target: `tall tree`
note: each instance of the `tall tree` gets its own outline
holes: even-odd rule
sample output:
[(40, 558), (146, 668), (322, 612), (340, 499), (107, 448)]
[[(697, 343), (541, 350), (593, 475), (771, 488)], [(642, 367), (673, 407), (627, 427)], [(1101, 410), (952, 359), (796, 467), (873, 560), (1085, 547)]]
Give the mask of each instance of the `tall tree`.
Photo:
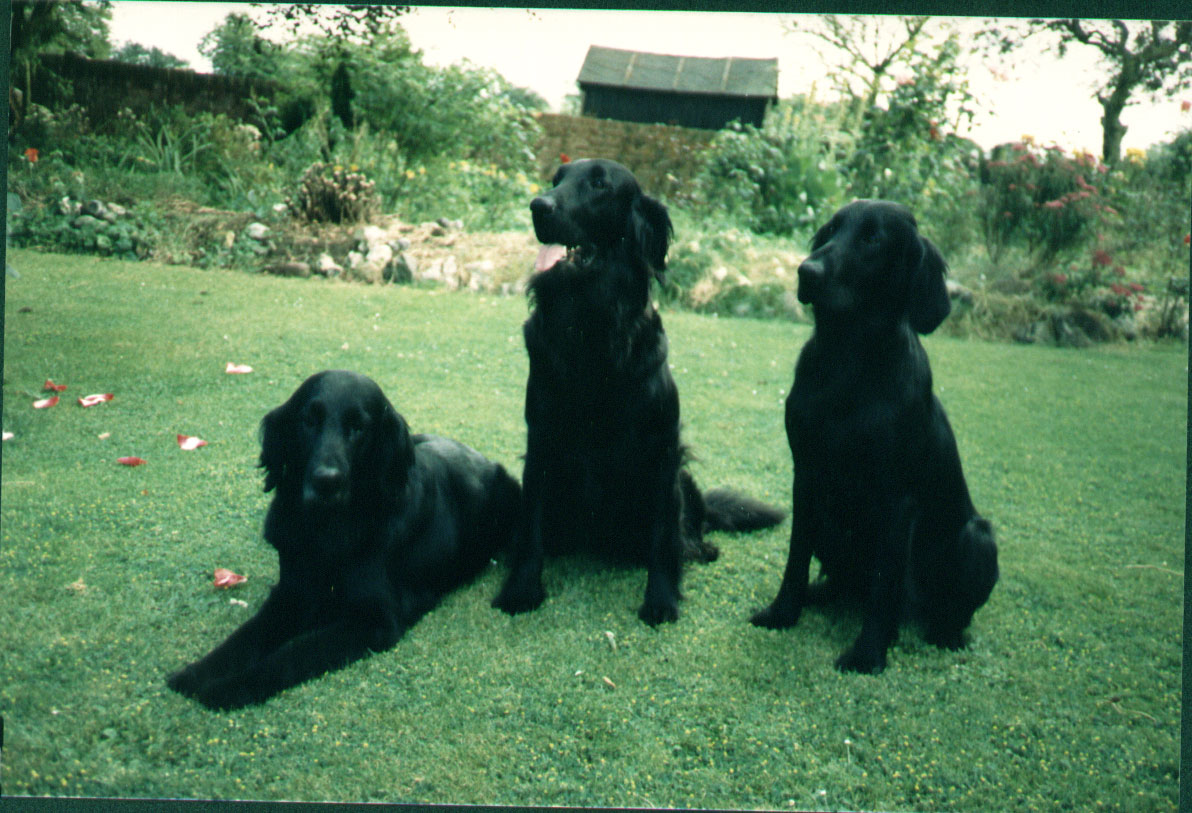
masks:
[(1192, 77), (1192, 21), (1144, 21), (1057, 19), (1029, 21), (1024, 29), (1011, 29), (998, 33), (1003, 54), (1011, 51), (1029, 37), (1049, 36), (1058, 41), (1058, 53), (1063, 58), (1071, 46), (1078, 45), (1096, 49), (1107, 66), (1106, 78), (1097, 86), (1094, 95), (1102, 109), (1102, 161), (1109, 166), (1120, 160), (1122, 140), (1128, 128), (1121, 120), (1125, 108), (1143, 98), (1154, 98), (1161, 94), (1171, 95), (1184, 88)]
[(110, 2), (83, 2), (79, 0), (14, 0), (11, 4), (10, 37), (10, 81), (9, 94), (10, 112), (9, 131), (10, 137), (32, 102), (34, 64), (39, 53), (73, 51), (92, 58), (106, 58), (110, 52), (108, 21), (111, 17)]
[(854, 100), (847, 124), (850, 131), (859, 126), (866, 112), (875, 105), (880, 94), (889, 90), (899, 71), (910, 70), (930, 17), (911, 17), (824, 15), (803, 21), (793, 21), (785, 24), (785, 33), (803, 36), (812, 41), (824, 62), (836, 66), (837, 70), (831, 74), (841, 94)]

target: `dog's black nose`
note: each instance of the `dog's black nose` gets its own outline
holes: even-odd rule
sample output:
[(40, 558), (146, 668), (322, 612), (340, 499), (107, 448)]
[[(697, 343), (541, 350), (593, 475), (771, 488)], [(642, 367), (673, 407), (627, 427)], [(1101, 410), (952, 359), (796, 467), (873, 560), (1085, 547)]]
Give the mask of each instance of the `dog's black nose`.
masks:
[(808, 259), (801, 263), (797, 270), (798, 278), (800, 284), (809, 284), (816, 285), (821, 284), (825, 275), (825, 271), (824, 266), (820, 262)]
[(311, 473), (310, 483), (316, 495), (324, 499), (336, 496), (341, 490), (345, 482), (345, 477), (343, 472), (337, 468), (329, 466), (320, 466)]
[(816, 260), (807, 259), (797, 268), (798, 282), (798, 299), (805, 304), (812, 302), (823, 286), (826, 275), (826, 271), (822, 263)]
[(544, 215), (552, 213), (556, 206), (555, 201), (548, 197), (540, 196), (534, 198), (530, 204), (530, 208), (533, 215)]

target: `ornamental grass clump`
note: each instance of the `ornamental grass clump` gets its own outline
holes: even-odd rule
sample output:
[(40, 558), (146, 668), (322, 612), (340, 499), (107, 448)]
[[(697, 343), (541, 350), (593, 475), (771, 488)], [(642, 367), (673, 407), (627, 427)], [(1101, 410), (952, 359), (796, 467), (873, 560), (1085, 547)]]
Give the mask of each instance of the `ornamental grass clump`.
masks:
[(309, 222), (332, 223), (349, 223), (367, 220), (375, 214), (379, 207), (379, 199), (374, 189), (375, 183), (370, 180), (353, 165), (349, 167), (315, 162), (304, 174), (297, 195), (287, 199), (287, 206), (295, 217)]

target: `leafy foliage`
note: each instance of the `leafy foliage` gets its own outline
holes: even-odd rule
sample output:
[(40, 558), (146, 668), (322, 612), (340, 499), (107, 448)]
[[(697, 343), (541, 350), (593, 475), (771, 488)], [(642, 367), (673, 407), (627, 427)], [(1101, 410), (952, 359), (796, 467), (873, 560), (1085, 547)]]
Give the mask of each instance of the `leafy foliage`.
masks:
[(696, 206), (718, 219), (738, 222), (757, 233), (787, 235), (810, 229), (843, 200), (843, 190), (836, 162), (836, 143), (845, 139), (834, 127), (826, 126), (830, 113), (804, 100), (782, 103), (768, 115), (761, 128), (734, 123), (716, 135), (705, 156), (703, 167), (696, 178), (693, 193)]
[(1057, 147), (1040, 150), (1030, 141), (996, 147), (982, 169), (984, 208), (984, 229), (987, 248), (995, 261), (1010, 242), (1021, 239), (1038, 265), (1050, 264), (1064, 252), (1078, 246), (1092, 234), (1099, 222), (1099, 215), (1110, 211), (1103, 204), (1099, 192), (1100, 176), (1107, 170), (1091, 154), (1083, 153), (1070, 157)]

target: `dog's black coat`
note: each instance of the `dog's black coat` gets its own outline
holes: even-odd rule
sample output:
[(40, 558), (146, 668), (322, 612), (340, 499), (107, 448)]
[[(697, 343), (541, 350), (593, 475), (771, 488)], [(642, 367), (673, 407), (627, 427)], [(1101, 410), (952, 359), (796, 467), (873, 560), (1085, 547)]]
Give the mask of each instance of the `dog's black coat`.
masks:
[(169, 676), (168, 686), (212, 708), (232, 708), (259, 702), (286, 688), (393, 646), (407, 629), (449, 591), (476, 576), (507, 543), (517, 523), (521, 488), (505, 470), (459, 442), (431, 435), (413, 435), (377, 385), (365, 376), (345, 371), (323, 371), (306, 380), (286, 403), (267, 414), (261, 423), (261, 465), (265, 470), (265, 491), (276, 490), (264, 523), (264, 538), (278, 551), (280, 579), (259, 611), (206, 656)]
[[(961, 648), (974, 611), (986, 602), (998, 577), (997, 552), (991, 524), (976, 513), (965, 482), (956, 443), (940, 401), (933, 395), (930, 365), (917, 335), (932, 332), (948, 314), (950, 305), (944, 282), (945, 262), (935, 246), (919, 235), (914, 217), (906, 207), (883, 201), (857, 201), (842, 208), (813, 238), (813, 252), (799, 268), (798, 298), (814, 308), (815, 331), (799, 355), (793, 388), (786, 402), (786, 429), (794, 463), (793, 515), (789, 558), (777, 598), (751, 620), (758, 626), (777, 628), (795, 625), (804, 605), (848, 593), (863, 600), (865, 613), (860, 636), (836, 662), (842, 671), (881, 672), (901, 619), (912, 614), (923, 622), (926, 639), (944, 648)], [(808, 592), (809, 562), (814, 554), (826, 581)]]
[(616, 162), (594, 159), (564, 164), (555, 175), (552, 189), (530, 203), (536, 234), (541, 243), (573, 249), (565, 259), (543, 261), (528, 285), (534, 308), (523, 329), (530, 365), (525, 405), (528, 436), (523, 477), (524, 499), (523, 526), (515, 538), (510, 574), (493, 605), (511, 613), (533, 610), (545, 599), (541, 578), (544, 553), (588, 551), (648, 567), (647, 585), (639, 616), (650, 625), (677, 619), (682, 561), (712, 561), (719, 551), (703, 539), (704, 528), (745, 530), (777, 524), (784, 513), (722, 489), (703, 495), (684, 466), (678, 392), (667, 365), (667, 339), (650, 298), (650, 275), (662, 273), (672, 228), (665, 206), (644, 194), (630, 171)]

